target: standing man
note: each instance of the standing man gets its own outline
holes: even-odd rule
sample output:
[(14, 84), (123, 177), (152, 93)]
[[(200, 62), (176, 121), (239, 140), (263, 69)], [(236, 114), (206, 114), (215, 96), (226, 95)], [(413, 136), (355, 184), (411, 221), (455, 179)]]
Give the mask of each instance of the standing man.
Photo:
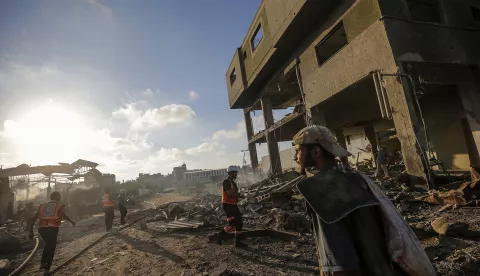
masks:
[(104, 191), (104, 195), (102, 199), (104, 209), (105, 217), (105, 221), (106, 231), (110, 231), (113, 225), (114, 215), (114, 205), (112, 199), (111, 201), (110, 193), (110, 189), (105, 187)]
[(314, 125), (303, 129), (294, 136), (295, 152), (294, 159), (298, 165), (299, 172), (310, 176), (300, 182), (297, 187), (306, 199), (307, 211), (311, 218), (319, 263), (321, 275), (328, 276), (340, 275), (345, 276), (363, 275), (376, 276), (403, 275), (398, 266), (391, 261), (387, 247), (384, 226), (379, 211), (379, 201), (369, 190), (367, 184), (361, 175), (352, 171), (341, 171), (336, 165), (334, 158), (350, 156), (349, 152), (340, 146), (331, 132), (326, 127)]
[(384, 173), (387, 178), (389, 175), (387, 165), (388, 159), (388, 155), (385, 147), (380, 147), (377, 153), (376, 164), (377, 168), (376, 169), (376, 173), (373, 175), (376, 177), (380, 176), (381, 172), (382, 169)]
[(42, 255), (40, 269), (44, 269), (44, 275), (49, 275), (49, 271), (53, 260), (57, 243), (57, 238), (62, 218), (66, 219), (68, 221), (75, 227), (75, 222), (66, 214), (64, 205), (59, 202), (61, 198), (60, 193), (55, 191), (50, 196), (51, 201), (40, 205), (39, 209), (32, 219), (29, 225), (29, 239), (33, 239), (33, 227), (37, 219), (39, 219), (39, 227), (38, 231), (45, 244)]
[(221, 230), (218, 236), (217, 243), (221, 245), (223, 237), (231, 233), (235, 233), (235, 247), (244, 247), (247, 245), (240, 241), (242, 228), (243, 228), (242, 215), (237, 204), (240, 197), (238, 187), (235, 181), (237, 177), (238, 171), (238, 166), (229, 166), (227, 170), (228, 177), (223, 181), (222, 190), (222, 206), (226, 214), (228, 225)]
[(121, 189), (123, 190), (120, 190), (120, 193), (118, 197), (118, 206), (121, 216), (121, 220), (120, 224), (123, 225), (125, 224), (125, 218), (127, 213), (126, 202), (125, 194), (125, 190)]
[[(25, 232), (29, 230), (32, 222), (32, 218), (34, 217), (35, 213), (34, 206), (33, 202), (30, 202), (26, 204), (26, 206), (23, 211), (23, 214), (26, 225)], [(35, 221), (34, 219), (33, 221)]]

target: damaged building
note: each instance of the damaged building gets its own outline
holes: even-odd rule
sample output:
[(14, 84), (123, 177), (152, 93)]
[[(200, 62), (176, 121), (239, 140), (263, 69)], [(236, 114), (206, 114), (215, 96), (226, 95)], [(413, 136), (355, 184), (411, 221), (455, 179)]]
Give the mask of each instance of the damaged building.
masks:
[[(267, 143), (272, 173), (280, 173), (283, 168), (277, 142), (291, 141), (295, 133), (310, 123), (325, 125), (335, 133), (339, 142), (351, 152), (350, 163), (371, 159), (381, 145), (390, 153), (400, 152), (410, 179), (431, 180), (432, 173), (461, 173), (480, 166), (480, 85), (480, 5), (480, 1), (418, 0), (309, 0), (287, 1), (263, 0), (241, 45), (236, 50), (226, 74), (230, 108), (243, 109), (252, 167), (258, 168), (256, 143)], [(265, 129), (255, 134), (253, 130), (251, 112), (261, 110), (264, 116)], [(273, 110), (296, 106), (294, 112), (278, 122), (274, 121)]]

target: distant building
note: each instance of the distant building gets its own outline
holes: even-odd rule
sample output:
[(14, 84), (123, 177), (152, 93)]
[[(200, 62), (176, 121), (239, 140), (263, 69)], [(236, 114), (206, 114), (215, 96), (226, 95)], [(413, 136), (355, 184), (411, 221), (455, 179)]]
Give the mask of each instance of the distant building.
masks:
[(172, 174), (173, 176), (173, 183), (176, 187), (180, 187), (185, 186), (185, 174), (187, 171), (187, 167), (185, 163), (178, 167), (174, 167), (173, 170)]
[(204, 170), (198, 170), (188, 171), (185, 173), (185, 177), (187, 184), (198, 182), (207, 181), (217, 181), (222, 179), (226, 177), (227, 175), (227, 170), (225, 167), (224, 169)]
[(103, 187), (114, 188), (116, 183), (116, 178), (115, 174), (108, 174), (106, 173), (102, 175), (102, 182), (101, 184)]
[(160, 173), (150, 174), (139, 173), (138, 181), (145, 184), (149, 186), (158, 187), (158, 188), (162, 187), (164, 188), (168, 186), (170, 188), (171, 184), (168, 177)]
[(98, 187), (114, 189), (116, 182), (116, 177), (114, 174), (110, 174), (104, 173), (106, 174), (96, 175), (95, 176), (89, 175), (85, 176), (83, 182), (85, 186), (90, 187)]

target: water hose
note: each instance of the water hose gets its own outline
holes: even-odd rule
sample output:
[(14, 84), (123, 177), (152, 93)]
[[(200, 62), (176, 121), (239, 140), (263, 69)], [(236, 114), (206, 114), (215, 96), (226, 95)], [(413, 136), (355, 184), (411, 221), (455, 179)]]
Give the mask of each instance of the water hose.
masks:
[(33, 258), (33, 257), (38, 249), (39, 245), (39, 238), (37, 237), (36, 236), (35, 241), (36, 241), (35, 246), (29, 255), (22, 264), (13, 271), (9, 276), (19, 275), (19, 274)]

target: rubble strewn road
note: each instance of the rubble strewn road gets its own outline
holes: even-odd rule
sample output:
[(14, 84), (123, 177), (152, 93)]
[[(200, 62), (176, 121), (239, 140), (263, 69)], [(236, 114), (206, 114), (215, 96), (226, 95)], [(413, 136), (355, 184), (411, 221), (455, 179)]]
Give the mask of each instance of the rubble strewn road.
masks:
[[(63, 223), (59, 232), (58, 241), (53, 267), (55, 267), (70, 258), (83, 248), (94, 241), (105, 233), (104, 216), (103, 212), (88, 218), (78, 221), (76, 226), (73, 227), (67, 223)], [(147, 211), (141, 211), (142, 209), (151, 208), (151, 202), (157, 206), (172, 201), (182, 201), (190, 199), (190, 195), (182, 195), (175, 193), (161, 194), (148, 198), (148, 203), (142, 203), (131, 210), (127, 217), (127, 222), (144, 215)], [(39, 259), (41, 255), (41, 249), (34, 258), (22, 275), (37, 275), (39, 266)], [(15, 268), (28, 256), (29, 252), (25, 251), (24, 253), (16, 255), (10, 266)], [(26, 234), (20, 233), (20, 239), (24, 245), (32, 242), (25, 240)], [(120, 214), (116, 210), (114, 224), (119, 224)]]
[[(251, 186), (243, 190), (249, 199), (242, 204), (245, 226), (251, 229), (276, 229), (296, 234), (293, 240), (280, 239), (271, 235), (246, 239), (250, 247), (243, 249), (234, 248), (231, 241), (226, 241), (223, 246), (207, 242), (226, 221), (220, 206), (220, 196), (202, 191), (195, 191), (185, 194), (174, 192), (159, 194), (148, 199), (139, 209), (149, 208), (153, 204), (157, 207), (167, 202), (180, 202), (156, 211), (148, 219), (107, 237), (55, 274), (60, 275), (250, 275), (318, 275), (318, 266), (309, 220), (304, 211), (302, 198), (291, 184), (296, 180), (296, 174), (288, 173), (277, 179), (269, 179)], [(409, 187), (392, 179), (381, 180), (375, 182), (383, 189), (418, 236), (439, 275), (480, 275), (480, 208), (466, 205), (475, 195), (475, 185), (470, 184), (470, 190), (459, 184), (465, 193), (458, 193), (457, 189), (428, 192), (422, 189)], [(78, 222), (76, 228), (63, 224), (60, 233), (54, 267), (65, 261), (104, 233), (103, 213)], [(35, 275), (38, 271), (38, 254), (23, 275)], [(139, 210), (130, 212), (128, 221), (141, 217), (148, 212)], [(28, 253), (26, 252), (11, 262), (10, 266), (16, 267)]]

